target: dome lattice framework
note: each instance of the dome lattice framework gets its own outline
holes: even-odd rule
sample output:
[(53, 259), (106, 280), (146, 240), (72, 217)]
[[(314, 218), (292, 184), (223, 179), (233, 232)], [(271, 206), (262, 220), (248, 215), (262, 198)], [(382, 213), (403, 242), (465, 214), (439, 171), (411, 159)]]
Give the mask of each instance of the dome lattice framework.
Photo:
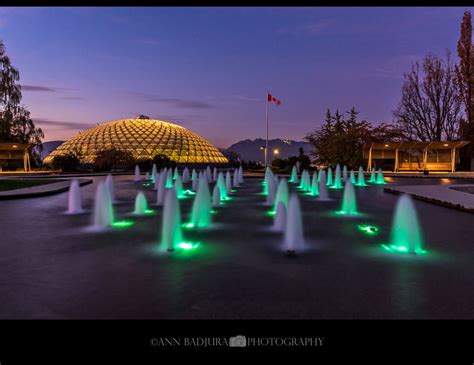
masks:
[(159, 154), (164, 154), (174, 161), (181, 163), (228, 163), (227, 158), (215, 147), (199, 135), (181, 126), (171, 123), (157, 120), (136, 118), (137, 119), (126, 119), (108, 122), (86, 130), (65, 142), (44, 159), (47, 164), (56, 156), (76, 151), (81, 152), (83, 163), (93, 163), (99, 151), (114, 147), (131, 153), (135, 159), (150, 159)]

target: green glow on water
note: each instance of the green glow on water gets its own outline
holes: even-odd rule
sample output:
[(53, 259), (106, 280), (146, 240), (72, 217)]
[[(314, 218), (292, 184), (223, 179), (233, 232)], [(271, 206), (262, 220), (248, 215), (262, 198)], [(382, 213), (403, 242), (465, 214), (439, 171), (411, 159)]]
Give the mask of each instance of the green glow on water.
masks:
[(112, 223), (112, 227), (117, 228), (126, 228), (130, 227), (134, 225), (134, 222), (130, 220), (121, 220), (123, 221), (119, 221)]
[(191, 229), (189, 228), (194, 228), (194, 224), (191, 222), (187, 223), (183, 223), (181, 226), (184, 228)]
[(152, 214), (155, 213), (155, 210), (148, 209), (144, 211), (146, 212), (144, 213), (148, 214)]
[(152, 186), (154, 184), (148, 183), (144, 183), (143, 186), (148, 187), (148, 186)]
[(336, 211), (335, 214), (338, 215), (358, 215), (360, 214), (356, 211), (348, 212), (344, 210), (339, 210), (341, 211)]
[[(382, 248), (391, 253), (395, 253), (410, 254), (408, 247), (404, 246), (397, 246), (393, 245), (381, 244)], [(419, 249), (415, 251), (414, 254), (425, 254), (428, 252), (425, 250)]]
[(358, 229), (364, 233), (371, 236), (376, 235), (378, 234), (379, 230), (379, 228), (375, 226), (371, 225), (361, 224), (359, 226), (358, 224)]
[(185, 190), (184, 193), (190, 195), (195, 195), (196, 193), (190, 190)]
[(331, 189), (343, 189), (343, 186), (342, 185), (340, 186), (333, 185), (328, 187)]
[(198, 243), (186, 242), (182, 242), (177, 245), (178, 247), (179, 248), (185, 250), (189, 250), (197, 248), (199, 245), (199, 241)]
[(229, 201), (233, 199), (228, 196), (221, 196), (220, 200), (223, 201)]
[(273, 210), (269, 210), (268, 212), (267, 210), (265, 214), (268, 216), (273, 216), (277, 213)]
[(216, 214), (219, 212), (216, 210), (211, 210), (210, 213), (212, 214)]
[(362, 187), (368, 186), (365, 182), (362, 184), (356, 183), (355, 186)]

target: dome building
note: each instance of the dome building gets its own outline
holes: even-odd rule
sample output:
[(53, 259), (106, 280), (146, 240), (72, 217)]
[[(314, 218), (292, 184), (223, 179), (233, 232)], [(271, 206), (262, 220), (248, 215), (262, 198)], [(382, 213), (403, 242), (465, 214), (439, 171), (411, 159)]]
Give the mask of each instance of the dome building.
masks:
[(126, 119), (107, 122), (86, 130), (62, 144), (44, 159), (45, 163), (51, 162), (54, 157), (76, 151), (81, 153), (83, 163), (93, 163), (99, 151), (113, 147), (122, 150), (130, 152), (135, 159), (151, 159), (158, 154), (162, 154), (179, 163), (228, 163), (227, 158), (214, 146), (201, 136), (181, 126), (171, 123), (140, 116), (134, 119)]

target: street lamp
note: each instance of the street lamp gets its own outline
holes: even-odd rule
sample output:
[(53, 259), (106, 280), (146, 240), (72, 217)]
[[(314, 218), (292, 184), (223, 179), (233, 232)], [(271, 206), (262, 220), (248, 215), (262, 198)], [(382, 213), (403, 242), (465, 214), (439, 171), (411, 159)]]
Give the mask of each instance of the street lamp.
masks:
[(260, 150), (263, 150), (264, 151), (265, 161), (266, 163), (266, 147), (262, 146), (261, 145)]
[(274, 149), (273, 153), (274, 153), (275, 156), (279, 154), (279, 150), (278, 149)]

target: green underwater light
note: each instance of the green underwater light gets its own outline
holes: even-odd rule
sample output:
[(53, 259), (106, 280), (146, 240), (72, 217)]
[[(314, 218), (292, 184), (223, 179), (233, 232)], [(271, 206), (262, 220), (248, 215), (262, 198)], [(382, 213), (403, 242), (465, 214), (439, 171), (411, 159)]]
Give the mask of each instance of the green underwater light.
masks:
[(277, 213), (273, 210), (268, 210), (270, 211), (267, 211), (264, 213), (268, 216), (273, 216)]
[(194, 224), (191, 222), (187, 223), (183, 223), (181, 226), (181, 227), (186, 228), (194, 228)]
[(123, 221), (119, 221), (112, 223), (112, 227), (117, 228), (126, 228), (130, 227), (134, 225), (134, 222), (130, 220), (121, 220)]
[(408, 247), (406, 246), (397, 246), (393, 245), (381, 244), (382, 248), (391, 253), (412, 254), (426, 254), (427, 252), (426, 250), (418, 249), (414, 251), (416, 252), (410, 252)]
[(216, 210), (211, 210), (210, 213), (212, 214), (216, 214), (219, 212)]
[(359, 226), (358, 224), (358, 229), (361, 231), (365, 234), (372, 236), (377, 235), (379, 231), (379, 228), (375, 226), (371, 225), (361, 224)]
[(146, 211), (145, 209), (145, 214), (151, 214), (155, 213), (155, 210), (147, 209)]
[(180, 249), (187, 250), (189, 250), (194, 249), (198, 247), (199, 243), (186, 242), (182, 242), (177, 245)]
[(144, 183), (143, 186), (147, 187), (153, 185), (150, 183)]
[(359, 213), (360, 212), (352, 211), (354, 212), (349, 212), (342, 210), (340, 210), (335, 212), (335, 215), (358, 215)]

